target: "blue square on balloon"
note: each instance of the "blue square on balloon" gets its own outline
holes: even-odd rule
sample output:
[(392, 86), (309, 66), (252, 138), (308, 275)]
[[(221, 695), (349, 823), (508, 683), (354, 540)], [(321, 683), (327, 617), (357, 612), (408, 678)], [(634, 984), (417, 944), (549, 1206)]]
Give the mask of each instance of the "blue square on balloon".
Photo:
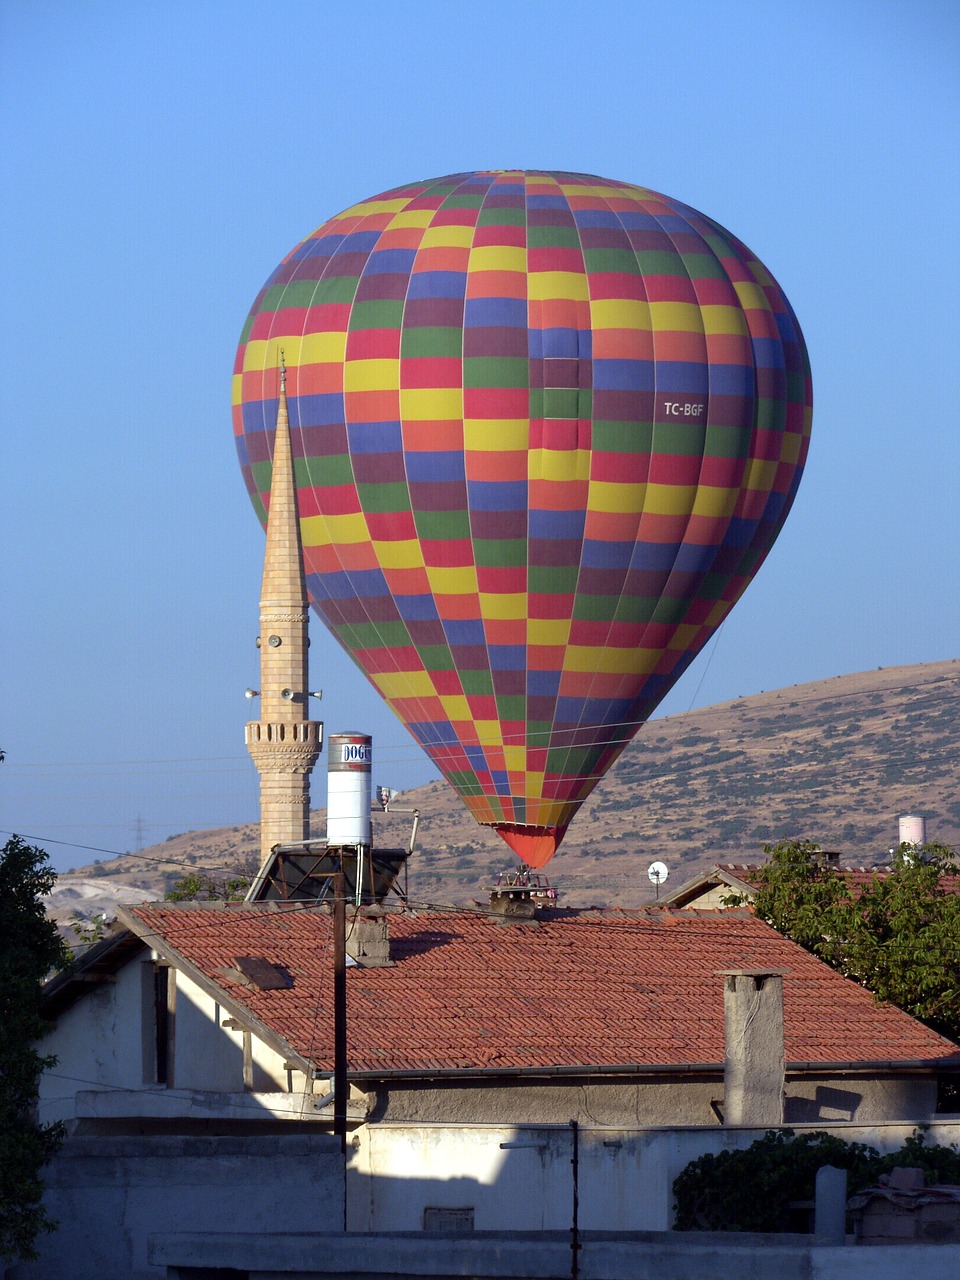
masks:
[(670, 543), (654, 543), (638, 542), (635, 546), (630, 568), (636, 570), (659, 571), (668, 571), (672, 568), (675, 561), (678, 548), (678, 544)]
[(342, 392), (307, 394), (296, 398), (296, 411), (291, 404), (291, 419), (302, 426), (325, 425), (342, 425), (345, 420), (344, 399)]
[(442, 451), (408, 450), (405, 456), (405, 462), (408, 480), (415, 482), (420, 481), (424, 482), (458, 480), (464, 480), (464, 451)]
[(382, 571), (377, 568), (368, 570), (352, 570), (348, 572), (334, 573), (325, 575), (331, 588), (330, 593), (332, 598), (350, 599), (354, 598), (365, 599), (391, 595)]
[(348, 439), (350, 452), (354, 454), (373, 453), (398, 454), (403, 452), (403, 445), (401, 424), (398, 420), (394, 421), (351, 423), (347, 424)]
[(529, 539), (553, 539), (568, 540), (582, 537), (586, 514), (582, 511), (555, 511), (533, 510), (529, 512)]
[(406, 621), (418, 621), (435, 620), (439, 617), (433, 596), (428, 594), (418, 594), (414, 595), (396, 595), (394, 599), (400, 616)]
[(724, 546), (744, 548), (748, 546), (752, 540), (756, 531), (757, 524), (756, 520), (733, 516), (730, 521), (724, 536)]
[(466, 298), (464, 310), (464, 328), (482, 327), (527, 328), (527, 299), (477, 298)]
[(661, 225), (657, 218), (650, 214), (638, 211), (623, 210), (618, 212), (618, 220), (625, 230), (661, 230)]
[(778, 339), (758, 337), (751, 340), (752, 344), (755, 362), (758, 367), (782, 369), (784, 365), (784, 354), (782, 342)]
[(456, 735), (451, 724), (445, 722), (434, 722), (410, 722), (407, 726), (418, 742), (425, 747), (448, 746), (456, 745)]
[(297, 260), (332, 256), (341, 246), (344, 236), (339, 234), (330, 234), (314, 239), (310, 239), (305, 242), (291, 255), (292, 259)]
[(469, 506), (472, 511), (520, 511), (526, 508), (528, 500), (528, 486), (526, 481), (467, 481), (467, 488)]
[(526, 665), (526, 648), (522, 645), (489, 645), (488, 654), (491, 671), (522, 671)]
[(374, 249), (380, 238), (381, 234), (379, 230), (366, 230), (349, 233), (345, 235), (339, 248), (341, 252), (362, 253), (369, 253)]
[(580, 209), (573, 211), (575, 220), (578, 227), (589, 228), (594, 227), (609, 228), (617, 230), (621, 229), (620, 215), (612, 210), (600, 209)]
[(466, 291), (466, 272), (425, 271), (413, 273), (410, 277), (408, 299), (451, 298), (463, 299)]
[(623, 570), (629, 567), (636, 543), (624, 541), (617, 542), (593, 539), (584, 539), (581, 563), (584, 568)]
[(709, 387), (711, 394), (734, 396), (750, 398), (755, 394), (755, 372), (751, 366), (735, 364), (711, 365), (709, 373)]
[(707, 395), (709, 390), (723, 394), (723, 389), (715, 380), (716, 366), (709, 366), (709, 385), (708, 381), (708, 366), (699, 362), (661, 360), (656, 367), (656, 391), (670, 394)]
[(485, 637), (482, 620), (477, 619), (470, 619), (466, 620), (445, 620), (443, 625), (448, 644), (452, 646), (476, 646), (485, 644)]
[(580, 355), (579, 330), (571, 328), (552, 327), (543, 329), (542, 333), (543, 353), (544, 358), (576, 358)]
[(561, 675), (559, 671), (533, 670), (527, 672), (527, 684), (529, 696), (555, 697), (559, 689)]
[(599, 390), (615, 390), (648, 391), (660, 388), (660, 371), (664, 362), (655, 367), (654, 361), (610, 358), (596, 360), (594, 364), (594, 389)]
[(390, 273), (409, 274), (412, 269), (417, 251), (410, 249), (393, 248), (372, 252), (364, 268), (364, 274)]
[(712, 545), (683, 544), (678, 549), (674, 565), (674, 570), (681, 573), (692, 574), (700, 574), (708, 572), (711, 568), (716, 557), (717, 547)]

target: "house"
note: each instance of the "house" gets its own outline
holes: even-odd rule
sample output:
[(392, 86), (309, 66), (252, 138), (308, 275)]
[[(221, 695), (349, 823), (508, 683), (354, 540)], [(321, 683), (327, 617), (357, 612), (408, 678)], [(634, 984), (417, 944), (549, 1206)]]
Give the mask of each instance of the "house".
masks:
[[(347, 972), (347, 1045), (352, 1121), (565, 1123), (574, 1118), (612, 1124), (717, 1125), (722, 1121), (725, 1055), (722, 973), (743, 970), (783, 973), (784, 1120), (929, 1121), (937, 1115), (938, 1083), (960, 1072), (960, 1050), (894, 1007), (881, 1004), (747, 912), (712, 913), (545, 910), (533, 921), (507, 922), (485, 910), (373, 912), (383, 937), (379, 964), (362, 961)], [(330, 1113), (313, 1100), (328, 1091), (334, 1067), (332, 917), (327, 907), (308, 903), (227, 904), (167, 903), (120, 909), (125, 930), (91, 950), (74, 972), (54, 980), (47, 993), (56, 1024), (42, 1051), (55, 1053), (79, 1084), (74, 1091), (53, 1076), (42, 1085), (41, 1114), (87, 1133), (133, 1131), (199, 1121), (222, 1126), (261, 1119), (323, 1125)]]
[(759, 865), (718, 864), (697, 874), (673, 889), (660, 894), (659, 903), (664, 909), (684, 910), (688, 909), (707, 910), (721, 910), (729, 907), (731, 899), (741, 899), (745, 904), (752, 901), (756, 891)]
[[(321, 1246), (331, 1233), (351, 1231), (357, 1273), (376, 1272), (384, 1250), (413, 1250), (397, 1274), (417, 1275), (453, 1264), (423, 1254), (435, 1232), (497, 1232), (503, 1260), (531, 1230), (570, 1240), (572, 1203), (582, 1231), (670, 1231), (672, 1182), (700, 1154), (748, 1145), (768, 1124), (732, 1125), (728, 993), (743, 978), (749, 1005), (735, 1040), (759, 1022), (761, 991), (782, 991), (780, 1116), (884, 1147), (899, 1147), (918, 1122), (931, 1123), (932, 1140), (957, 1141), (957, 1118), (938, 1112), (938, 1084), (960, 1074), (960, 1050), (820, 963), (747, 912), (541, 910), (535, 918), (516, 920), (479, 909), (358, 913), (349, 923), (349, 948), (358, 961), (346, 970), (349, 1098), (346, 1152), (332, 1133), (334, 915), (325, 903), (151, 904), (122, 910), (123, 926), (46, 987), (51, 1030), (41, 1049), (59, 1059), (41, 1084), (41, 1120), (64, 1120), (69, 1138), (45, 1177), (58, 1233), (40, 1241), (41, 1261), (16, 1268), (17, 1280), (69, 1273), (74, 1280), (216, 1275), (318, 1275), (342, 1255)], [(547, 1274), (523, 1264), (503, 1261), (483, 1274)], [(377, 1245), (368, 1233), (413, 1231), (424, 1244), (402, 1236)]]
[[(675, 888), (660, 895), (659, 906), (671, 909), (721, 910), (733, 905), (749, 905), (755, 896), (759, 883), (758, 876), (763, 864), (726, 864), (718, 863), (692, 877)], [(822, 856), (825, 862), (839, 873), (853, 892), (858, 893), (877, 879), (883, 879), (891, 873), (892, 867), (884, 864), (869, 866), (846, 866), (839, 863), (839, 854), (825, 852)], [(945, 890), (952, 893), (960, 893), (960, 875), (945, 875), (941, 882)]]

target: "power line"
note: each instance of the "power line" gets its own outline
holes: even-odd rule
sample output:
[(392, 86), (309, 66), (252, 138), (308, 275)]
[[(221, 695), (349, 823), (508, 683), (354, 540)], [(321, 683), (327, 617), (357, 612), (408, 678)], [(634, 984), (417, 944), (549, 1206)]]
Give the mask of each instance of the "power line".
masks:
[(237, 871), (236, 865), (218, 866), (200, 866), (195, 863), (183, 862), (174, 859), (135, 853), (117, 851), (99, 847), (79, 844), (26, 833), (0, 829), (0, 835), (17, 836), (27, 841), (32, 841), (40, 845), (53, 844), (107, 855), (113, 859), (131, 859), (156, 865), (164, 865), (184, 869), (201, 875), (216, 872), (228, 873)]
[[(678, 744), (678, 735), (683, 729), (683, 722), (693, 713), (690, 708), (685, 712), (644, 723), (662, 725), (665, 729), (677, 725), (678, 733), (664, 747), (662, 757), (648, 775), (650, 782), (726, 766), (730, 774), (753, 772), (753, 767), (745, 762), (736, 770), (728, 768), (735, 762), (729, 758), (714, 763), (699, 756), (688, 763), (679, 762), (671, 768), (665, 767), (666, 760)], [(164, 864), (194, 871), (198, 869), (194, 863), (181, 862), (175, 859), (132, 853), (40, 836), (26, 836), (27, 839), (106, 855), (112, 859), (131, 858), (156, 865)], [(791, 699), (786, 709), (792, 709), (792, 705), (831, 702), (839, 703), (866, 697), (877, 691), (867, 689), (834, 694), (826, 692)], [(240, 757), (210, 757), (206, 758), (183, 758), (178, 760), (107, 762), (88, 762), (100, 767), (115, 765), (163, 763), (193, 763), (236, 759)], [(816, 761), (807, 762), (801, 761), (764, 762), (764, 773), (768, 777), (779, 770), (818, 766)], [(860, 762), (873, 763), (889, 759), (889, 753), (868, 752), (857, 755)], [(927, 685), (940, 683), (945, 678), (939, 676), (928, 681), (898, 686), (899, 690), (923, 690)], [(595, 746), (619, 745), (623, 739), (619, 737), (598, 741)], [(20, 766), (38, 769), (48, 767), (65, 768), (74, 767), (69, 761), (57, 765)], [(627, 728), (644, 722), (623, 721), (605, 728)], [(227, 865), (201, 868), (206, 871), (229, 871), (234, 869)], [(640, 760), (634, 763), (642, 769), (654, 761)], [(419, 753), (421, 749), (417, 744), (408, 744), (408, 749)], [(598, 781), (603, 775), (590, 775), (584, 781)], [(722, 741), (719, 730), (714, 732), (718, 745)], [(778, 696), (782, 696), (790, 690), (780, 690)], [(170, 824), (148, 823), (155, 827)], [(567, 731), (573, 734), (584, 729)], [(605, 726), (595, 725), (587, 728), (599, 728)], [(8, 835), (21, 834), (7, 831)], [(85, 824), (98, 827), (102, 824)], [(190, 830), (183, 835), (194, 834)]]
[[(164, 758), (140, 760), (38, 762), (34, 763), (7, 761), (5, 776), (28, 770), (63, 769), (78, 769), (78, 776), (84, 776), (87, 770), (103, 768), (138, 767), (175, 764), (180, 765), (211, 764), (231, 762), (238, 768), (225, 770), (191, 770), (190, 773), (247, 771), (251, 763), (245, 755), (233, 754), (225, 756)], [(762, 694), (747, 695), (695, 710), (692, 705), (704, 680), (722, 634), (725, 621), (718, 630), (704, 671), (686, 710), (667, 716), (581, 725), (561, 731), (566, 737), (603, 728), (609, 731), (637, 729), (645, 725), (667, 725), (699, 713), (712, 713), (721, 709), (730, 710), (739, 702), (772, 695), (787, 696), (796, 685)], [(790, 701), (797, 705), (862, 699), (882, 690), (866, 689), (838, 693), (822, 692), (802, 697), (791, 697)], [(380, 744), (377, 752), (378, 765), (393, 762), (390, 753), (398, 752), (404, 758), (418, 756), (427, 749), (416, 741), (402, 741)], [(926, 680), (894, 686), (884, 692), (922, 691), (928, 686), (939, 684), (950, 677), (938, 675)], [(506, 735), (504, 741), (508, 746), (524, 742), (534, 745), (552, 731), (544, 731), (539, 733)], [(622, 739), (617, 737), (602, 740), (595, 745), (610, 745)], [(479, 739), (460, 739), (467, 745), (486, 745)]]
[[(654, 783), (708, 770), (723, 769), (728, 776), (748, 775), (757, 771), (757, 766), (746, 761), (738, 765), (730, 757), (714, 762), (699, 756), (686, 763), (678, 763), (669, 768), (655, 766), (645, 778), (625, 781), (639, 786), (644, 782)], [(196, 871), (233, 871), (231, 866), (205, 866), (199, 869), (195, 863), (182, 862), (175, 859), (122, 851), (61, 840), (46, 836), (34, 835), (0, 829), (0, 834), (18, 835), (41, 844), (52, 844), (106, 855), (112, 859), (133, 859), (158, 865), (164, 864)], [(768, 779), (783, 771), (803, 768), (816, 769), (820, 764), (816, 761), (786, 761), (772, 762), (768, 760), (763, 763), (764, 776)], [(879, 752), (867, 753), (859, 752), (859, 765), (889, 761), (889, 754)], [(218, 830), (222, 828), (201, 828), (197, 831), (185, 831), (181, 839), (197, 834), (203, 830)], [(589, 775), (585, 780), (601, 781), (606, 775)], [(639, 761), (635, 763), (639, 769), (654, 762)], [(676, 742), (668, 744), (664, 754), (673, 750)], [(918, 767), (924, 762), (920, 758), (913, 767)], [(429, 821), (430, 814), (424, 814), (425, 819)], [(247, 823), (229, 825), (253, 825)]]

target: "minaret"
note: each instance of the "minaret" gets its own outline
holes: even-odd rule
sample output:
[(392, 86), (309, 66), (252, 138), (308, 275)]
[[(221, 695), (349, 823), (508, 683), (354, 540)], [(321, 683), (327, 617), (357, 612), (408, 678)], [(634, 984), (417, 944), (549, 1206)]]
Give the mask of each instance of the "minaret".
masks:
[(322, 725), (309, 719), (308, 693), (308, 610), (286, 392), (286, 371), (281, 352), (279, 405), (274, 445), (260, 609), (260, 720), (246, 725), (246, 743), (260, 776), (261, 865), (275, 844), (300, 843), (309, 837), (309, 775), (320, 753)]

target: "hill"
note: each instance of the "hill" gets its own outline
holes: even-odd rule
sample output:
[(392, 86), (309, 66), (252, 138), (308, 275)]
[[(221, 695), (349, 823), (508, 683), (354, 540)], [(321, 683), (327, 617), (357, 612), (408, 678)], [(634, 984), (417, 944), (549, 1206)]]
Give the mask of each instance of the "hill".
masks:
[[(672, 877), (685, 878), (718, 861), (757, 861), (763, 843), (790, 837), (815, 839), (857, 865), (880, 860), (897, 841), (897, 817), (907, 811), (926, 814), (928, 838), (960, 847), (960, 761), (955, 746), (960, 713), (960, 660), (841, 676), (764, 693), (647, 723), (582, 808), (547, 873), (568, 905), (638, 905), (654, 897), (645, 869), (655, 859), (666, 861)], [(396, 803), (421, 809), (420, 839), (408, 873), (411, 899), (456, 904), (480, 897), (513, 857), (495, 834), (477, 826), (445, 783), (438, 781), (404, 794)], [(70, 873), (71, 889), (88, 880), (107, 893), (128, 885), (154, 899), (190, 869), (233, 874), (256, 868), (258, 828), (253, 824), (173, 836), (163, 844)], [(411, 824), (408, 815), (375, 815), (375, 841), (386, 848), (406, 845)], [(323, 833), (325, 812), (314, 812), (314, 832)], [(79, 909), (75, 895), (68, 910)]]

